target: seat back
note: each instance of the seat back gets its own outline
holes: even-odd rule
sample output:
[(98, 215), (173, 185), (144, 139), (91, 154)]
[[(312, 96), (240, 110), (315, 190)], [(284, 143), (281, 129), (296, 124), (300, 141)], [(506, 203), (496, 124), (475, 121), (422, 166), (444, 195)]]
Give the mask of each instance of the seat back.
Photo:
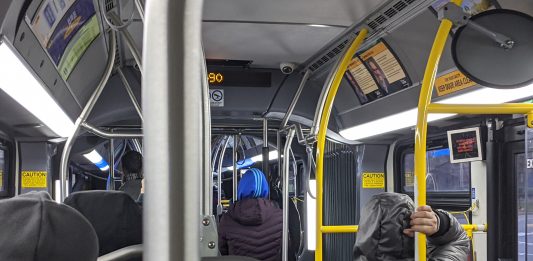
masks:
[(96, 234), (90, 223), (80, 213), (68, 206), (54, 202), (46, 192), (33, 192), (8, 199), (0, 200), (0, 260), (44, 260), (67, 261), (73, 260), (88, 261), (95, 261), (98, 255), (98, 242)]
[(99, 256), (103, 255), (122, 248), (133, 245), (142, 244), (142, 208), (126, 193), (119, 191), (85, 191), (73, 193), (65, 199), (65, 203), (79, 211), (82, 215), (86, 217), (95, 229), (100, 245)]

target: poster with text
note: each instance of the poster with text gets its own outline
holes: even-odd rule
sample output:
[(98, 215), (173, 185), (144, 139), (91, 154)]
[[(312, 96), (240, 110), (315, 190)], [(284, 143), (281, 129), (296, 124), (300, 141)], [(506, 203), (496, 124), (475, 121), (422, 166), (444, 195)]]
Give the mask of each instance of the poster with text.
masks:
[(393, 93), (408, 87), (411, 85), (411, 81), (397, 57), (383, 41), (379, 41), (372, 47), (360, 54), (361, 59), (368, 69), (378, 84), (379, 87), (385, 95)]
[(62, 17), (64, 16), (66, 11), (71, 7), (75, 0), (44, 0), (41, 4), (33, 18), (26, 17), (27, 21), (38, 40), (41, 44), (41, 46), (46, 47), (52, 34), (57, 26)]
[(350, 63), (347, 68), (345, 75), (348, 80), (353, 88), (361, 104), (367, 103), (383, 96), (383, 94), (379, 88), (376, 82), (368, 70), (359, 58), (355, 56)]
[(409, 87), (412, 83), (400, 61), (384, 41), (381, 40), (368, 49), (353, 57), (349, 65), (345, 74), (356, 93), (361, 103), (364, 104), (375, 100), (387, 95)]
[(46, 47), (54, 63), (58, 65), (65, 50), (70, 41), (83, 26), (87, 22), (95, 15), (95, 8), (92, 0), (77, 0), (65, 14), (55, 29)]

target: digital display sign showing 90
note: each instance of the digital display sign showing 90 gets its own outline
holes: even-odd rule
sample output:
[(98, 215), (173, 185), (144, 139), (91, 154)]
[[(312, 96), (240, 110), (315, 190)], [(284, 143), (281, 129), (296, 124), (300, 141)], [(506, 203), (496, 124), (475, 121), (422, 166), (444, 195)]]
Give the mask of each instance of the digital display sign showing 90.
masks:
[(210, 70), (207, 75), (207, 79), (210, 86), (225, 87), (271, 87), (271, 72), (238, 71), (220, 71)]

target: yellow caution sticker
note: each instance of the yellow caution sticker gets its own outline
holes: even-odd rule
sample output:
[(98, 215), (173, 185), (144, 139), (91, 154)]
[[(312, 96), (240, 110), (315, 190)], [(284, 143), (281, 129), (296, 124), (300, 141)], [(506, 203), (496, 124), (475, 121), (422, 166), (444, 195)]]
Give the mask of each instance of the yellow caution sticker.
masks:
[(362, 178), (362, 186), (363, 188), (376, 189), (381, 189), (385, 188), (385, 177), (384, 173), (363, 173)]
[(3, 170), (0, 169), (0, 191), (3, 191), (4, 190), (3, 185)]
[(471, 80), (459, 71), (455, 69), (455, 71), (448, 73), (438, 77), (435, 81), (435, 86), (437, 93), (439, 97), (453, 93), (476, 85), (476, 83)]
[(22, 171), (21, 176), (21, 187), (24, 188), (46, 188), (47, 186), (47, 171)]

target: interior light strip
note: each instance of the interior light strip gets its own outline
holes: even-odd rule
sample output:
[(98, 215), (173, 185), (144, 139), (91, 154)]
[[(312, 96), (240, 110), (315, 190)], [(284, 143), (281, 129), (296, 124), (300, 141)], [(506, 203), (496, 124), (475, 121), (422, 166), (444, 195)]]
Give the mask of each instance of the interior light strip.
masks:
[[(351, 140), (358, 140), (406, 128), (415, 126), (417, 117), (417, 108), (413, 108), (408, 110), (359, 125), (348, 128), (340, 131), (340, 134), (345, 138)], [(499, 104), (527, 98), (533, 96), (533, 84), (524, 87), (513, 89), (496, 89), (483, 87), (464, 94), (436, 101), (436, 103), (451, 104)], [(431, 122), (454, 116), (456, 114), (428, 114), (428, 122)]]

